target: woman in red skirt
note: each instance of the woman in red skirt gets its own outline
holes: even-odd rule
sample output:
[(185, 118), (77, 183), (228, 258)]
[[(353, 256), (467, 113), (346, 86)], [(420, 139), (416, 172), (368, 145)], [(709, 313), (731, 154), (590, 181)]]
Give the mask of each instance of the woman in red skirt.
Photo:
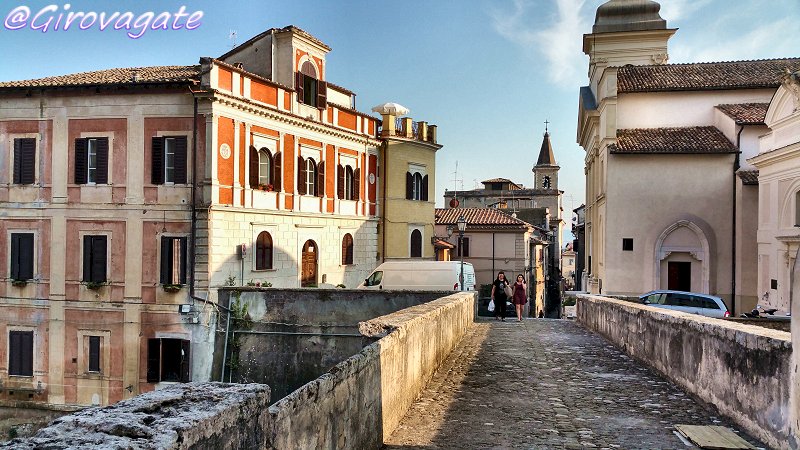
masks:
[(513, 286), (513, 304), (515, 304), (518, 321), (522, 321), (523, 306), (527, 303), (527, 293), (526, 284), (523, 275), (519, 274), (517, 277), (516, 281)]

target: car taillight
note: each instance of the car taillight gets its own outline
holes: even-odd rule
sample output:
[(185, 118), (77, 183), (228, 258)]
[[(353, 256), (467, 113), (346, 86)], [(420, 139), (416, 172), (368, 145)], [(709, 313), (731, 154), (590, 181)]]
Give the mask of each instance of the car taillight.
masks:
[(730, 317), (730, 313), (729, 311), (725, 311), (724, 316), (725, 317)]
[(455, 283), (453, 289), (454, 290), (458, 290), (458, 283)]

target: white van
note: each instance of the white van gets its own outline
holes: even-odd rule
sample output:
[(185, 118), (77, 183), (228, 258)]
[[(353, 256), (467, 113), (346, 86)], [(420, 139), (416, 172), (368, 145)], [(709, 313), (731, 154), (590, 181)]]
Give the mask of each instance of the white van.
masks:
[[(460, 291), (460, 280), (461, 263), (457, 261), (394, 261), (380, 264), (365, 281), (359, 285), (357, 289), (419, 290), (454, 291)], [(465, 290), (474, 290), (475, 284), (475, 272), (471, 263), (463, 263)]]

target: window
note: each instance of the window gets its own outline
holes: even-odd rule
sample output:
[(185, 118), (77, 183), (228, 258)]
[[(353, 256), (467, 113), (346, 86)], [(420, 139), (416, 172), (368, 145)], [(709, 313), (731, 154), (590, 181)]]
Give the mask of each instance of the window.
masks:
[[(470, 246), (469, 237), (463, 237), (461, 241), (461, 246), (458, 247), (457, 252), (457, 256), (461, 256), (468, 257), (470, 256)], [(463, 256), (462, 254), (463, 251)]]
[(324, 163), (317, 164), (313, 158), (306, 159), (298, 155), (297, 169), (298, 167), (298, 190), (301, 195), (323, 196), (324, 190)]
[(273, 155), (265, 146), (259, 150), (251, 146), (249, 160), (249, 183), (251, 189), (258, 189), (270, 191), (274, 190), (278, 191), (281, 177), (281, 154)]
[(151, 178), (152, 184), (187, 184), (187, 138), (184, 136), (176, 137), (154, 137), (152, 140), (152, 167)]
[(83, 282), (102, 283), (106, 282), (107, 278), (107, 236), (101, 235), (86, 235), (83, 239)]
[(147, 382), (151, 383), (164, 382), (190, 382), (190, 344), (189, 340), (161, 338), (155, 339), (148, 339), (147, 372)]
[(353, 238), (351, 234), (348, 233), (344, 235), (342, 242), (342, 265), (350, 265), (354, 264), (354, 247)]
[(623, 238), (623, 251), (633, 251), (633, 239), (631, 238)]
[(256, 270), (268, 270), (273, 268), (273, 242), (270, 234), (263, 230), (257, 237), (255, 259), (256, 257), (255, 266)]
[(109, 143), (108, 138), (80, 138), (75, 140), (75, 184), (108, 184), (108, 171)]
[(186, 276), (187, 270), (186, 265), (187, 237), (176, 237), (162, 236), (161, 239), (160, 283), (166, 285), (183, 285), (187, 283)]
[(417, 229), (412, 231), (410, 239), (410, 255), (413, 259), (413, 257), (422, 257), (422, 236), (421, 232)]
[(410, 173), (412, 172), (407, 172), (406, 181), (406, 199), (415, 200), (428, 201), (428, 175), (423, 175), (418, 172)]
[(258, 173), (258, 180), (259, 184), (267, 185), (271, 184), (272, 180), (272, 158), (269, 152), (265, 149), (261, 149), (258, 153), (259, 168)]
[(339, 165), (337, 169), (338, 187), (338, 198), (348, 200), (360, 201), (360, 169), (358, 168), (353, 169), (350, 165), (346, 166)]
[(33, 278), (34, 233), (11, 233), (11, 241), (10, 278), (13, 280), (28, 280)]
[(365, 286), (375, 286), (380, 284), (382, 280), (382, 271), (376, 271), (371, 274), (365, 281)]
[(88, 371), (97, 373), (101, 372), (100, 365), (100, 358), (101, 336), (89, 336), (88, 339), (89, 348), (89, 352)]
[(798, 191), (795, 195), (795, 225), (796, 227), (800, 227), (800, 191)]
[(9, 331), (9, 351), (8, 374), (16, 376), (33, 376), (33, 331)]
[(305, 61), (302, 65), (300, 71), (296, 73), (295, 88), (297, 92), (299, 102), (304, 104), (322, 109), (325, 109), (327, 105), (327, 83), (318, 79), (315, 66), (311, 61)]
[(35, 168), (36, 138), (19, 138), (14, 140), (14, 144), (13, 183), (22, 185), (35, 183)]
[(550, 176), (544, 176), (543, 179), (543, 189), (550, 189), (551, 187), (551, 180)]

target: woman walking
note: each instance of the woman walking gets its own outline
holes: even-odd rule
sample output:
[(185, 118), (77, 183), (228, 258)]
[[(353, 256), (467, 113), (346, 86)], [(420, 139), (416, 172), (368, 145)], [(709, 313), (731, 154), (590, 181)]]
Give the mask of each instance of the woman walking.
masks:
[(513, 287), (513, 299), (512, 301), (516, 308), (516, 312), (518, 321), (522, 321), (522, 314), (524, 305), (527, 303), (527, 286), (524, 279), (523, 275), (518, 275)]
[(510, 284), (506, 278), (503, 271), (500, 271), (494, 281), (491, 293), (491, 297), (495, 305), (495, 319), (505, 321), (507, 296), (504, 289)]

